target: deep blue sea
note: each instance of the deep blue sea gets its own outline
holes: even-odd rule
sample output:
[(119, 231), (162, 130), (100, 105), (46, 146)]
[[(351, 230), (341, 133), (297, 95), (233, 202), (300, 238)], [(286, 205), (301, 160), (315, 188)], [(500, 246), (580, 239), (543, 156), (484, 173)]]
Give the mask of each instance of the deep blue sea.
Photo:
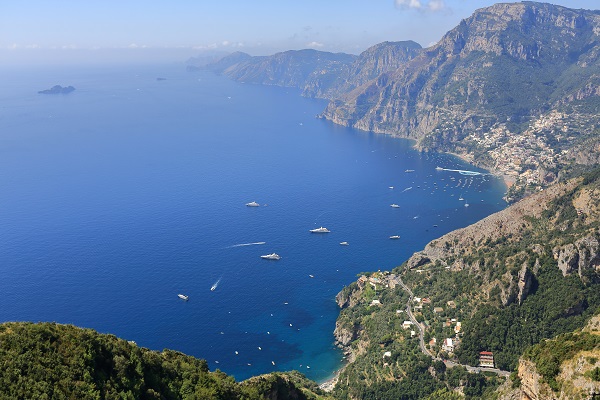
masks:
[[(333, 331), (338, 310), (334, 296), (362, 271), (391, 270), (433, 239), (449, 231), (467, 225), (503, 208), (504, 183), (490, 176), (465, 176), (455, 172), (436, 170), (436, 166), (452, 169), (477, 170), (450, 156), (418, 153), (408, 141), (341, 127), (315, 117), (326, 106), (326, 101), (302, 98), (294, 89), (239, 84), (208, 72), (186, 72), (183, 65), (36, 68), (3, 69), (0, 106), (0, 321), (57, 321), (108, 332), (152, 349), (170, 348), (208, 360), (211, 369), (219, 368), (240, 380), (268, 371), (298, 369), (316, 381), (327, 378), (340, 366), (342, 354), (333, 345)], [(41, 95), (36, 92), (58, 84), (76, 86), (76, 91), (67, 95)], [(275, 252), (283, 257), (278, 261), (263, 260), (259, 256)], [(309, 228), (328, 227), (329, 234), (310, 234)], [(258, 208), (245, 207), (251, 200), (262, 204)], [(187, 302), (178, 299), (179, 293), (190, 296)]]

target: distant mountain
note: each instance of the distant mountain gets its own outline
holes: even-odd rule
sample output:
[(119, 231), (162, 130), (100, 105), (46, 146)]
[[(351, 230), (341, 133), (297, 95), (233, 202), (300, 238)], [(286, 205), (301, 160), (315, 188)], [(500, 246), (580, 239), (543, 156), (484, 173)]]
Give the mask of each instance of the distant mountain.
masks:
[(307, 50), (289, 51), (275, 54), (271, 56), (250, 56), (244, 53), (236, 52), (206, 67), (214, 71), (225, 75), (239, 82), (301, 88), (309, 87), (312, 94), (326, 91), (336, 80), (352, 63), (356, 58), (356, 56), (340, 53), (331, 53), (308, 49)]
[(595, 11), (575, 10), (543, 3), (524, 2), (520, 3), (500, 4), (478, 10), (445, 35), (436, 45), (421, 52), (417, 57), (399, 65), (397, 70), (380, 76), (331, 103), (323, 115), (337, 123), (371, 131), (392, 133), (421, 140), (426, 136), (433, 135), (430, 143), (459, 141), (470, 131), (510, 120), (518, 122), (573, 100), (583, 100), (600, 94), (600, 66), (598, 62), (600, 51), (600, 13)]
[(421, 149), (453, 152), (473, 163), (505, 177), (512, 185), (507, 196), (508, 201), (517, 200), (570, 174), (600, 162), (600, 11), (578, 10), (537, 2), (498, 4), (478, 10), (441, 38), (436, 45), (423, 50), (416, 42), (385, 42), (372, 47), (357, 57), (307, 50), (285, 52), (263, 57), (235, 54), (212, 65), (212, 69), (239, 81), (301, 88), (303, 95), (329, 99), (330, 103), (320, 116), (341, 125), (414, 139)]
[(332, 100), (321, 116), (336, 123), (361, 129), (415, 139), (419, 148), (458, 153), (475, 164), (504, 175), (517, 184), (509, 191), (508, 200), (515, 200), (556, 180), (566, 167), (576, 164), (590, 165), (598, 162), (600, 115), (600, 11), (576, 10), (544, 3), (524, 2), (495, 5), (478, 10), (445, 35), (436, 45), (422, 51), (415, 57), (399, 65), (396, 70), (385, 73)]
[(288, 51), (268, 56), (253, 56), (240, 52), (235, 52), (207, 65), (207, 68), (241, 82), (301, 88), (303, 96), (332, 99), (336, 98), (373, 79), (383, 73), (395, 70), (400, 66), (416, 56), (422, 49), (418, 43), (411, 41), (385, 42), (373, 46), (357, 56), (340, 53), (331, 53), (313, 50)]

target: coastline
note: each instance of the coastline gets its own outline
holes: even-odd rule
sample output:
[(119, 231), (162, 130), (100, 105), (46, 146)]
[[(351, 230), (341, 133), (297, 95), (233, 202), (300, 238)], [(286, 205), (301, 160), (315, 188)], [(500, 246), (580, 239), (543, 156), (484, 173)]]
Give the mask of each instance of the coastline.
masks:
[(348, 364), (344, 364), (342, 367), (335, 371), (331, 377), (319, 383), (319, 388), (326, 392), (332, 392), (339, 379), (340, 374), (344, 371)]

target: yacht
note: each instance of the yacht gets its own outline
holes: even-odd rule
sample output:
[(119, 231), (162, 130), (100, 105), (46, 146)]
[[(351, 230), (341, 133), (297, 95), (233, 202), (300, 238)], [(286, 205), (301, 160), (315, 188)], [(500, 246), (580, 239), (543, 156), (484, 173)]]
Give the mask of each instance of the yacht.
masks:
[(181, 294), (178, 294), (178, 297), (183, 300), (186, 301), (189, 299), (189, 296)]
[(389, 237), (391, 239), (400, 239), (400, 236), (398, 235), (394, 235)]
[(394, 203), (394, 204), (389, 205), (393, 208), (400, 208), (400, 206)]
[(271, 253), (273, 254), (263, 255), (259, 256), (264, 259), (273, 260), (278, 260), (282, 257), (275, 253)]
[(251, 207), (259, 207), (260, 205), (260, 204), (254, 201), (253, 201), (249, 203), (246, 203), (246, 206)]
[(340, 242), (340, 245), (347, 246), (350, 244), (346, 241), (342, 241), (344, 242)]
[(322, 227), (318, 227), (320, 228), (311, 229), (310, 232), (313, 233), (327, 233), (331, 232), (326, 228)]

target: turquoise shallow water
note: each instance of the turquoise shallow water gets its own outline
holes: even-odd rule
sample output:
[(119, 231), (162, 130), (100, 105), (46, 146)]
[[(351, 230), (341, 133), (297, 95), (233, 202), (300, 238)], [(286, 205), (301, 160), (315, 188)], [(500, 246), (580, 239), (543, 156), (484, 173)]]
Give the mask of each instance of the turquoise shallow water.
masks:
[[(453, 157), (415, 152), (408, 141), (342, 128), (314, 117), (327, 105), (324, 101), (301, 98), (296, 90), (239, 84), (207, 72), (187, 73), (181, 65), (3, 70), (7, 85), (0, 98), (0, 319), (66, 322), (111, 333), (153, 349), (171, 348), (208, 360), (211, 369), (219, 368), (241, 379), (267, 371), (297, 369), (314, 379), (324, 379), (340, 366), (341, 354), (333, 345), (332, 333), (338, 311), (334, 295), (361, 271), (390, 270), (440, 234), (476, 221), (504, 207), (502, 182), (489, 176), (464, 176), (455, 172), (437, 171), (436, 167), (474, 170)], [(49, 96), (36, 93), (57, 84), (74, 86), (78, 89), (69, 95)], [(261, 260), (260, 255), (276, 252), (283, 257), (278, 261)], [(322, 225), (332, 232), (320, 235), (307, 232)], [(178, 300), (177, 293), (189, 294), (189, 302)], [(259, 202), (261, 207), (245, 207), (249, 201)], [(389, 240), (390, 235), (401, 235), (400, 240)]]

